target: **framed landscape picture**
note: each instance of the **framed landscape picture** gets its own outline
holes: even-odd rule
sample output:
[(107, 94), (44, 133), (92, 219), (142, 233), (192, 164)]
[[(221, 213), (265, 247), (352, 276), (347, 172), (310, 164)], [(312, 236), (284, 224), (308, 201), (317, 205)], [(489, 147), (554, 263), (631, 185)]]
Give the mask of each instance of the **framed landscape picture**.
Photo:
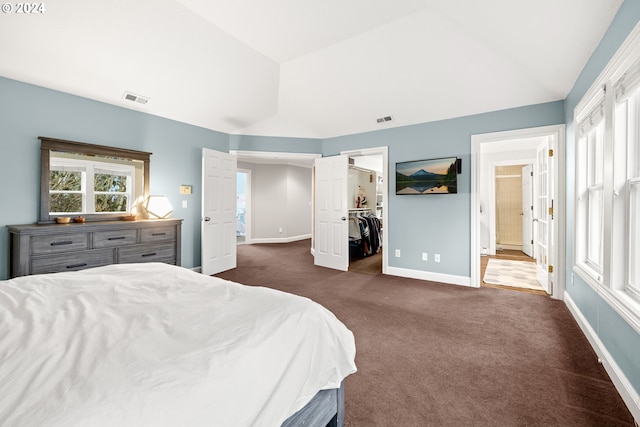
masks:
[(396, 163), (396, 195), (402, 195), (445, 194), (457, 193), (457, 180), (458, 160), (455, 156), (446, 158), (440, 158)]

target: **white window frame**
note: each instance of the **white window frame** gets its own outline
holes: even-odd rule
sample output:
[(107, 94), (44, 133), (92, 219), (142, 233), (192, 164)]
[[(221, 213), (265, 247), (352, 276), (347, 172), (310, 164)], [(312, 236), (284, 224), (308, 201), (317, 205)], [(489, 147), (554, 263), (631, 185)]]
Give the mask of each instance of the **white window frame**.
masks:
[(626, 293), (640, 303), (640, 271), (638, 271), (640, 262), (640, 212), (637, 211), (640, 195), (640, 87), (628, 97), (620, 101), (616, 99), (614, 119), (614, 141), (613, 204), (612, 208), (615, 221), (612, 230), (614, 237), (614, 245), (612, 250), (614, 257), (612, 261), (613, 287)]
[[(83, 214), (90, 213), (98, 215), (119, 213), (123, 212), (95, 212), (95, 196), (101, 194), (118, 194), (127, 196), (127, 205), (125, 211), (129, 213), (133, 204), (135, 179), (135, 167), (130, 165), (121, 165), (90, 160), (83, 160), (68, 158), (56, 157), (50, 159), (50, 171), (63, 170), (66, 168), (71, 168), (82, 172), (82, 183), (81, 187), (82, 199), (82, 212), (71, 212), (74, 214)], [(126, 192), (105, 192), (95, 191), (94, 184), (94, 177), (96, 173), (104, 173), (111, 172), (115, 174), (122, 174), (127, 175)], [(70, 214), (69, 213), (55, 212), (52, 214)], [(73, 192), (65, 191), (61, 193), (75, 193)]]
[[(573, 271), (588, 284), (640, 334), (640, 284), (629, 283), (638, 266), (635, 261), (640, 254), (640, 218), (632, 206), (633, 189), (637, 189), (637, 196), (640, 196), (640, 89), (635, 99), (631, 96), (636, 122), (627, 124), (628, 108), (622, 105), (620, 99), (616, 100), (617, 83), (640, 59), (640, 24), (638, 24), (574, 110), (575, 136), (575, 180), (574, 247)], [(603, 152), (602, 186), (592, 185), (591, 190), (602, 190), (602, 254), (601, 263), (586, 259), (588, 198), (585, 194), (589, 188), (586, 172), (590, 167), (584, 144), (585, 133), (581, 126), (593, 111), (604, 90), (604, 100), (602, 140), (604, 144)]]
[(602, 285), (603, 275), (604, 253), (604, 139), (606, 123), (604, 102), (605, 98), (605, 89), (600, 89), (590, 96), (589, 100), (576, 114), (577, 129), (576, 134), (576, 195), (575, 268), (579, 270), (582, 277), (594, 286)]

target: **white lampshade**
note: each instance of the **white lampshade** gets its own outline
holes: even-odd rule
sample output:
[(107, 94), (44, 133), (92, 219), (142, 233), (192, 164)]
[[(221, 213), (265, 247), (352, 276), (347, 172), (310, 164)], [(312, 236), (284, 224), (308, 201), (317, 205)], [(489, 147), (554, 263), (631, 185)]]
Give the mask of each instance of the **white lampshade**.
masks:
[(147, 200), (146, 205), (146, 210), (151, 217), (160, 218), (167, 218), (171, 215), (172, 211), (172, 207), (169, 201), (166, 196), (160, 195), (150, 195)]

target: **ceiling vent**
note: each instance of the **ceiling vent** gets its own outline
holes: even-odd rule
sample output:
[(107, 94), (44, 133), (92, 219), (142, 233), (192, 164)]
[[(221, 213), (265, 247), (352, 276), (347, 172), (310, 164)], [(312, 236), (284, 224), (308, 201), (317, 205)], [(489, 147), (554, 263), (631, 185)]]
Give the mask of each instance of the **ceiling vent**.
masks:
[(393, 121), (393, 117), (391, 116), (386, 116), (378, 118), (376, 120), (378, 124), (381, 124)]
[(148, 98), (138, 95), (125, 91), (123, 96), (123, 100), (134, 102), (144, 105), (148, 103), (149, 102), (149, 98)]

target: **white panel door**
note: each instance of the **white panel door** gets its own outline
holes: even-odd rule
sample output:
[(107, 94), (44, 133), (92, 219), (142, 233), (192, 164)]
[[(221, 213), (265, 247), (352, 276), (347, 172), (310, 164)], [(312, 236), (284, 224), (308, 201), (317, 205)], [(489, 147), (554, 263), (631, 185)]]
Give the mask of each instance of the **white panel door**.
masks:
[(236, 180), (237, 158), (230, 154), (203, 148), (202, 184), (203, 188), (201, 238), (201, 251), (202, 273), (208, 275), (215, 274), (236, 267)]
[(551, 279), (550, 266), (553, 266), (553, 248), (551, 244), (553, 236), (553, 162), (552, 152), (553, 142), (551, 137), (547, 137), (545, 142), (541, 143), (537, 148), (536, 177), (534, 188), (535, 194), (535, 205), (536, 209), (535, 214), (536, 228), (535, 247), (537, 270), (537, 280), (547, 293), (551, 294)]
[(533, 257), (534, 250), (533, 229), (533, 165), (527, 165), (522, 168), (522, 233), (522, 251), (530, 257)]
[(347, 186), (348, 166), (348, 156), (342, 155), (324, 158), (315, 159), (315, 215), (314, 264), (320, 266), (344, 271), (348, 271), (349, 259)]

